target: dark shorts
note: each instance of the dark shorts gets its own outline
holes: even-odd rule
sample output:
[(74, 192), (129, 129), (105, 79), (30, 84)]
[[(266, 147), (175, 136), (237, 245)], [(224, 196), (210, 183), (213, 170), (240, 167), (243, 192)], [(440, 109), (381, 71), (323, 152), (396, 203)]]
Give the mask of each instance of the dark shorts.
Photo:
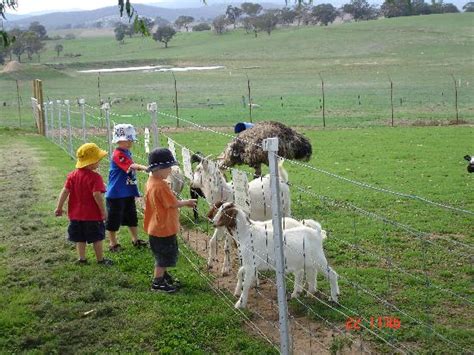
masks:
[(106, 230), (111, 231), (118, 231), (121, 225), (123, 226), (136, 227), (138, 226), (137, 210), (136, 211), (135, 197), (125, 197), (127, 198), (106, 199), (106, 204), (108, 216), (106, 223)]
[(155, 259), (155, 266), (164, 267), (172, 267), (176, 266), (177, 261), (178, 257), (178, 247), (176, 234), (168, 237), (159, 237), (149, 236), (149, 240), (150, 248)]
[(72, 242), (85, 242), (90, 244), (95, 242), (104, 240), (105, 236), (105, 224), (101, 221), (81, 221), (71, 220), (68, 229), (68, 240)]

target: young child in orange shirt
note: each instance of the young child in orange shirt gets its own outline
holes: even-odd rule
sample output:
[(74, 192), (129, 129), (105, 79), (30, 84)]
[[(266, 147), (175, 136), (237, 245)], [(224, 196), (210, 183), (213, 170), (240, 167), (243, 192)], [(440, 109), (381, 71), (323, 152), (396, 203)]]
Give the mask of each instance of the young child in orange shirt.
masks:
[(178, 247), (176, 235), (180, 229), (179, 216), (179, 207), (190, 207), (192, 208), (196, 206), (196, 200), (192, 199), (186, 200), (178, 200), (165, 180), (171, 174), (171, 167), (178, 164), (170, 150), (163, 148), (156, 148), (149, 155), (149, 164), (148, 171), (151, 172), (146, 185), (145, 198), (144, 228), (149, 236), (149, 244), (155, 259), (154, 278), (151, 288), (153, 291), (157, 291), (171, 293), (176, 291), (180, 284), (167, 272), (167, 268), (176, 266), (178, 255)]

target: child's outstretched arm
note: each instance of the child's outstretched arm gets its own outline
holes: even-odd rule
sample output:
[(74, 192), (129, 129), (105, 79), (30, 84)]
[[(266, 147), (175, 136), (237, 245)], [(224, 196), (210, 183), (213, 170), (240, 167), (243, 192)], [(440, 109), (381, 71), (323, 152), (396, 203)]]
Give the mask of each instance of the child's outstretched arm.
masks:
[(142, 171), (146, 171), (148, 167), (140, 164), (134, 163), (133, 163), (129, 166), (128, 173), (131, 170)]
[(69, 191), (68, 189), (64, 188), (63, 188), (58, 199), (57, 206), (55, 212), (55, 216), (62, 216), (63, 212), (63, 208), (64, 204), (68, 197), (70, 192)]
[(189, 199), (187, 200), (178, 200), (177, 203), (176, 207), (180, 208), (181, 207), (189, 207), (194, 208), (196, 206), (197, 200), (195, 199)]
[(105, 209), (105, 205), (104, 200), (103, 193), (99, 191), (95, 192), (93, 192), (93, 196), (96, 203), (99, 208), (103, 219), (106, 220), (107, 218), (107, 210)]

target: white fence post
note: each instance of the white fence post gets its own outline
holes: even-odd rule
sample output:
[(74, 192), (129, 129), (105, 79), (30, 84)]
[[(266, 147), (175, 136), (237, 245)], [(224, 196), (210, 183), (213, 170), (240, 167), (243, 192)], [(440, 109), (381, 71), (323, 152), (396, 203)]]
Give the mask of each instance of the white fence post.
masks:
[(59, 146), (62, 147), (62, 123), (61, 106), (61, 100), (57, 100), (56, 103), (57, 103), (58, 113), (58, 122), (59, 140)]
[(153, 148), (158, 148), (159, 146), (158, 128), (157, 119), (157, 104), (156, 102), (152, 102), (147, 105), (147, 108), (150, 113), (151, 117), (151, 125), (153, 136)]
[(46, 138), (49, 138), (50, 131), (49, 126), (49, 122), (48, 111), (49, 107), (48, 106), (48, 102), (44, 102), (43, 104), (44, 108), (45, 126), (45, 134)]
[(70, 101), (68, 100), (64, 100), (64, 104), (66, 105), (67, 121), (68, 127), (68, 137), (69, 153), (72, 158), (74, 158), (73, 150), (72, 135), (71, 119), (70, 114)]
[(54, 103), (53, 101), (49, 101), (50, 113), (50, 138), (53, 143), (54, 141)]
[(83, 139), (83, 143), (86, 143), (86, 137), (87, 139), (86, 132), (86, 125), (85, 106), (85, 99), (79, 99), (78, 103), (81, 108), (82, 118), (82, 127), (83, 135), (82, 133)]
[(104, 111), (105, 110), (106, 115), (107, 141), (109, 154), (109, 158), (111, 161), (112, 157), (112, 141), (111, 136), (110, 117), (110, 104), (108, 103), (104, 103), (103, 106)]
[(271, 196), (272, 217), (274, 236), (274, 244), (276, 264), (276, 270), (278, 294), (279, 314), (280, 336), (280, 353), (285, 355), (290, 354), (290, 341), (288, 323), (288, 309), (286, 297), (285, 270), (285, 263), (283, 245), (282, 216), (281, 209), (281, 202), (279, 184), (278, 166), (277, 162), (278, 142), (278, 137), (265, 139), (263, 142), (263, 147), (264, 151), (268, 151), (268, 156), (270, 172), (272, 197)]

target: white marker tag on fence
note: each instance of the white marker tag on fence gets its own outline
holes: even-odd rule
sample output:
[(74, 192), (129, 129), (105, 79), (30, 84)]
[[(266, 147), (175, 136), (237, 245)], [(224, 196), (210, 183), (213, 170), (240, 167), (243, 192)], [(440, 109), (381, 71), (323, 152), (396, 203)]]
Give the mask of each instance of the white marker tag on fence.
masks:
[(248, 181), (246, 173), (237, 169), (232, 169), (232, 174), (234, 193), (234, 200), (237, 206), (243, 209), (246, 213), (250, 213), (250, 197), (248, 187)]
[(182, 149), (182, 157), (184, 174), (188, 179), (192, 180), (193, 178), (192, 166), (191, 161), (191, 157), (189, 149), (188, 149), (184, 147)]
[(149, 142), (150, 144), (150, 133), (148, 128), (145, 128), (144, 133), (144, 143), (146, 155), (150, 153)]
[(172, 139), (168, 138), (168, 145), (169, 149), (172, 153), (176, 160), (176, 156), (175, 143)]

